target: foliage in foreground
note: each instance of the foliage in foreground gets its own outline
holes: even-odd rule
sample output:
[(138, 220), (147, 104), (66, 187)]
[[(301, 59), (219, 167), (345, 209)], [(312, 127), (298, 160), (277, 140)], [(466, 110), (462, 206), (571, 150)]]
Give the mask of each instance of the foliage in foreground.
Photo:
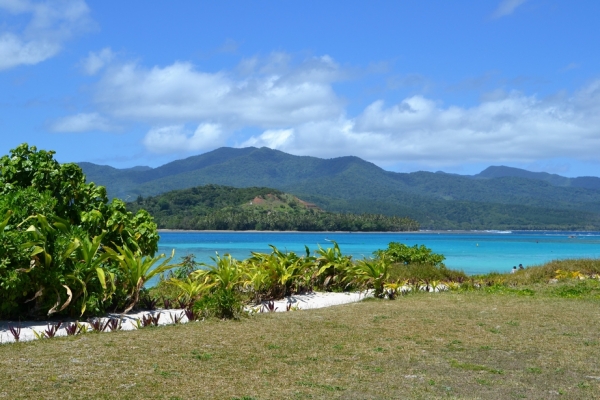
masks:
[[(156, 225), (148, 213), (140, 209), (135, 215), (126, 210), (125, 203), (116, 199), (109, 202), (104, 187), (86, 183), (82, 170), (76, 164), (60, 164), (53, 158), (54, 152), (41, 150), (22, 144), (0, 159), (0, 318), (28, 318), (55, 315), (81, 316), (102, 314), (108, 310), (123, 309), (126, 304), (136, 303), (136, 284), (129, 277), (138, 264), (124, 265), (120, 260), (125, 256), (137, 261), (156, 252), (159, 238)], [(137, 271), (147, 278), (147, 271)]]
[(215, 316), (221, 318), (237, 318), (242, 314), (242, 305), (249, 303), (258, 304), (296, 294), (307, 293), (313, 290), (335, 291), (356, 290), (373, 290), (374, 297), (393, 299), (400, 295), (421, 291), (457, 290), (461, 291), (480, 290), (491, 292), (531, 295), (535, 293), (534, 285), (561, 282), (559, 286), (549, 289), (551, 294), (561, 297), (600, 296), (600, 260), (571, 260), (555, 261), (536, 267), (531, 267), (513, 274), (489, 274), (469, 277), (464, 272), (448, 269), (441, 263), (444, 257), (423, 246), (408, 247), (392, 241), (387, 249), (375, 252), (377, 257), (355, 261), (343, 254), (335, 241), (332, 248), (320, 248), (312, 254), (307, 247), (305, 255), (299, 255), (294, 252), (282, 252), (272, 245), (272, 253), (252, 253), (252, 257), (245, 260), (237, 260), (228, 255), (213, 258), (214, 264), (190, 273), (184, 278), (171, 276), (150, 291), (165, 294), (165, 288), (177, 288), (169, 294), (175, 295), (185, 303), (195, 303), (195, 310), (205, 316)]
[[(168, 292), (167, 287), (176, 288), (177, 298), (186, 303), (195, 303), (194, 310), (206, 316), (215, 316), (221, 318), (238, 318), (242, 313), (242, 304), (250, 302), (255, 304), (296, 294), (310, 293), (314, 290), (333, 291), (362, 290), (373, 290), (374, 297), (394, 299), (406, 284), (412, 284), (415, 290), (433, 290), (444, 287), (440, 282), (461, 282), (467, 278), (463, 272), (447, 270), (441, 263), (443, 256), (434, 253), (425, 247), (407, 248), (409, 253), (421, 254), (420, 258), (416, 256), (409, 262), (401, 262), (398, 258), (397, 243), (390, 243), (389, 249), (377, 252), (375, 258), (355, 261), (349, 256), (343, 254), (337, 243), (333, 242), (333, 246), (329, 248), (318, 248), (313, 254), (307, 246), (304, 256), (292, 252), (282, 252), (273, 245), (271, 253), (253, 252), (251, 257), (245, 260), (237, 260), (229, 255), (214, 257), (212, 265), (190, 272), (190, 259), (187, 266), (174, 271), (171, 276), (163, 280), (152, 291), (163, 296)], [(411, 270), (411, 280), (404, 277), (406, 270)]]

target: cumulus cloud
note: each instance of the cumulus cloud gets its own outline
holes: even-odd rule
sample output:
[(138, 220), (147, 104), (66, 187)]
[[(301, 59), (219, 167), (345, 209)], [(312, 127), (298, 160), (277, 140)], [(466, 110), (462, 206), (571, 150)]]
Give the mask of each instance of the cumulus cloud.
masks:
[(528, 0), (502, 0), (492, 15), (495, 18), (500, 18), (511, 14), (520, 6)]
[(273, 149), (277, 149), (285, 147), (289, 147), (286, 145), (293, 140), (294, 134), (294, 129), (282, 129), (278, 130), (267, 130), (257, 137), (253, 136), (249, 139), (242, 143), (241, 147), (268, 147)]
[(93, 113), (81, 113), (74, 115), (65, 117), (51, 124), (50, 129), (51, 131), (61, 133), (77, 133), (93, 131), (108, 131), (115, 130), (115, 128), (108, 119), (95, 112)]
[[(436, 167), (466, 163), (528, 162), (559, 157), (593, 160), (600, 145), (600, 79), (571, 94), (560, 93), (546, 98), (515, 91), (497, 89), (482, 95), (479, 103), (470, 107), (444, 104), (436, 99), (421, 95), (411, 96), (391, 105), (379, 98), (354, 115), (349, 115), (333, 86), (336, 81), (344, 78), (344, 72), (330, 57), (316, 57), (294, 65), (286, 54), (276, 54), (266, 60), (250, 59), (242, 61), (242, 72), (204, 72), (187, 63), (178, 62), (164, 67), (145, 68), (133, 63), (109, 66), (102, 72), (94, 90), (93, 100), (100, 112), (68, 117), (53, 126), (54, 131), (81, 131), (104, 126), (110, 129), (109, 122), (145, 124), (150, 127), (142, 142), (149, 151), (162, 154), (206, 151), (223, 145), (266, 146), (299, 155), (313, 155), (327, 158), (354, 154), (382, 166), (408, 162)], [(248, 130), (260, 132), (248, 138)]]
[(31, 15), (27, 25), (16, 31), (0, 31), (0, 70), (8, 69), (21, 65), (31, 65), (36, 64), (54, 56), (61, 51), (63, 44), (76, 33), (89, 28), (92, 23), (89, 17), (89, 10), (85, 2), (81, 0), (66, 1), (36, 2), (25, 0), (0, 0), (0, 12), (3, 11), (14, 16), (25, 15)]
[(218, 124), (205, 123), (199, 125), (194, 132), (190, 132), (182, 125), (165, 126), (151, 129), (143, 139), (143, 143), (148, 150), (155, 153), (167, 154), (172, 153), (181, 153), (193, 151), (195, 152), (214, 148), (224, 144), (224, 139), (222, 135), (221, 128)]
[(105, 48), (97, 52), (89, 52), (88, 56), (81, 61), (81, 67), (86, 75), (95, 75), (103, 68), (113, 60), (114, 54), (110, 48)]
[(486, 101), (470, 108), (447, 106), (421, 96), (406, 98), (402, 102), (388, 106), (382, 101), (375, 101), (355, 118), (342, 117), (332, 120), (301, 124), (288, 129), (269, 130), (244, 142), (243, 145), (261, 145), (300, 155), (315, 155), (326, 157), (356, 155), (381, 165), (403, 162), (415, 162), (431, 166), (451, 165), (471, 162), (510, 161), (527, 162), (555, 157), (571, 157), (581, 159), (595, 159), (600, 142), (600, 81), (596, 81), (572, 96), (543, 99), (516, 92)]
[(340, 76), (338, 68), (332, 60), (327, 57), (309, 60), (293, 68), (287, 66), (285, 61), (277, 60), (262, 66), (260, 70), (243, 77), (224, 72), (209, 73), (197, 70), (192, 64), (179, 62), (165, 67), (144, 68), (132, 63), (109, 69), (97, 86), (95, 101), (102, 109), (118, 118), (134, 120), (154, 121), (154, 124), (174, 124), (209, 121), (232, 127), (250, 125), (265, 128), (277, 128), (283, 125), (330, 118), (339, 114), (342, 109), (341, 102), (334, 92), (331, 83)]

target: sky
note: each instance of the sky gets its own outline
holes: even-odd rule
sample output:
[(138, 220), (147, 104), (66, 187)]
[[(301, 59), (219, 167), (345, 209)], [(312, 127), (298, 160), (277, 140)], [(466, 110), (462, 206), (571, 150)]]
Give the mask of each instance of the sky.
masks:
[(24, 142), (41, 149), (55, 151), (59, 162), (91, 162), (121, 168), (158, 165), (224, 147), (264, 146), (293, 154), (330, 158), (354, 155), (388, 170), (407, 173), (420, 170), (475, 174), (491, 165), (504, 165), (571, 176), (600, 176), (600, 30), (598, 26), (600, 0), (536, 0), (304, 1), (211, 1), (181, 0), (173, 2), (94, 0), (0, 0), (0, 156)]

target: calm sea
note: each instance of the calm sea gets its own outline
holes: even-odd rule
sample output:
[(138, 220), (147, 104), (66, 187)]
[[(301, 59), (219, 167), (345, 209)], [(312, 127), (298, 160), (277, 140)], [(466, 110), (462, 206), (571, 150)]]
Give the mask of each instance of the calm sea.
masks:
[(238, 259), (249, 258), (251, 252), (270, 252), (270, 245), (275, 245), (278, 249), (304, 254), (304, 245), (313, 251), (320, 247), (331, 247), (334, 240), (338, 243), (343, 253), (358, 258), (370, 257), (375, 250), (386, 248), (389, 242), (395, 241), (409, 245), (422, 244), (446, 256), (445, 264), (450, 268), (461, 270), (468, 274), (477, 274), (495, 271), (502, 272), (508, 271), (515, 265), (522, 264), (527, 267), (558, 259), (579, 258), (600, 258), (600, 232), (513, 231), (509, 232), (441, 232), (397, 233), (339, 233), (323, 232), (305, 233), (285, 232), (281, 233), (265, 232), (160, 232), (159, 251), (169, 254), (174, 248), (177, 258), (194, 253), (197, 261), (210, 263), (216, 251), (221, 255), (227, 253)]

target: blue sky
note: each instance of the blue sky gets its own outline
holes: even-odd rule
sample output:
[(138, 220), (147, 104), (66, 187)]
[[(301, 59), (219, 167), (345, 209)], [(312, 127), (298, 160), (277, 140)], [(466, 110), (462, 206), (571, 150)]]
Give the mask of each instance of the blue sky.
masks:
[(221, 146), (266, 146), (294, 154), (329, 158), (354, 154), (389, 170), (405, 172), (424, 170), (473, 174), (490, 165), (506, 165), (573, 176), (600, 175), (600, 55), (599, 2), (555, 0), (409, 1), (190, 1), (164, 2), (95, 0), (52, 1), (0, 0), (0, 155), (23, 142), (55, 151), (60, 162), (86, 161), (123, 168), (139, 165), (158, 166), (170, 161), (210, 151)]

